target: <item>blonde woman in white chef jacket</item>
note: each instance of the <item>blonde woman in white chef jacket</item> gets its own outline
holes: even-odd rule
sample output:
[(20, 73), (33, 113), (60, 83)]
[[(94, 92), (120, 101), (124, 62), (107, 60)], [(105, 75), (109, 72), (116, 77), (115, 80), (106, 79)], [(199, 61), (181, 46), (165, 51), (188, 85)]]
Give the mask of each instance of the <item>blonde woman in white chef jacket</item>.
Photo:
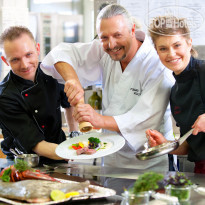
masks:
[(89, 104), (79, 104), (76, 108), (74, 115), (75, 119), (79, 122), (84, 121), (88, 121), (95, 127), (120, 133), (125, 138), (126, 142), (125, 146), (118, 152), (103, 158), (105, 166), (142, 169), (146, 169), (151, 168), (159, 171), (164, 170), (168, 170), (168, 159), (167, 155), (147, 161), (140, 161), (134, 156), (137, 152), (141, 151), (146, 140), (145, 130), (150, 128), (162, 131), (168, 139), (172, 139), (172, 126), (170, 116), (170, 109), (167, 108), (170, 94), (170, 89), (173, 84), (173, 78), (170, 71), (162, 65), (154, 48), (148, 38), (141, 31), (137, 30), (132, 18), (122, 6), (116, 4), (112, 4), (105, 7), (101, 10), (97, 18), (96, 27), (99, 39), (88, 43), (61, 43), (50, 52), (42, 62), (41, 67), (45, 73), (51, 75), (59, 81), (65, 83), (65, 89), (71, 105), (75, 106), (84, 95), (82, 87), (95, 84), (102, 83), (103, 91), (103, 97), (102, 101), (103, 107), (103, 115), (97, 114)]

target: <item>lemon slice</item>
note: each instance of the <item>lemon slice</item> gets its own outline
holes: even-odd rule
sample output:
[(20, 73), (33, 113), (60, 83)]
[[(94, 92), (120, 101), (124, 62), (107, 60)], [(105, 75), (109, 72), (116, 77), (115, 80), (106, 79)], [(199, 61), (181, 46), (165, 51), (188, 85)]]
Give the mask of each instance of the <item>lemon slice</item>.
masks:
[(51, 199), (54, 201), (58, 201), (66, 199), (66, 194), (63, 192), (59, 190), (52, 190), (50, 194)]
[(78, 192), (69, 192), (65, 194), (66, 198), (72, 197), (73, 196), (77, 196), (81, 194)]

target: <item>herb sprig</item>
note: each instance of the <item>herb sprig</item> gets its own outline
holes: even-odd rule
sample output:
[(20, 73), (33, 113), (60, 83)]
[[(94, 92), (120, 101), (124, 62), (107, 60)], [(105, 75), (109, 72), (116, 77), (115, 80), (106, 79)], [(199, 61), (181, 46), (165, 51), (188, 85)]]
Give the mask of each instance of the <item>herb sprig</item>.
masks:
[(137, 193), (151, 190), (155, 190), (159, 188), (158, 182), (162, 180), (164, 177), (163, 175), (158, 173), (152, 172), (147, 172), (139, 176), (135, 183), (134, 184), (133, 190), (132, 190), (134, 194), (138, 194)]

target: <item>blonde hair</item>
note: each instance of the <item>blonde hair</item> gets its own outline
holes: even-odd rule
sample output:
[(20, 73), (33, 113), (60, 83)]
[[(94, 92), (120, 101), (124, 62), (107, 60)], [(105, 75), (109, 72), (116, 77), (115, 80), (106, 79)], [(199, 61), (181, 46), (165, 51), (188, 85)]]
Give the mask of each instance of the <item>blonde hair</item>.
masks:
[(33, 35), (29, 29), (23, 26), (12, 26), (10, 27), (3, 32), (0, 37), (0, 45), (4, 45), (2, 44), (6, 41), (12, 41), (20, 37), (24, 34), (27, 34), (35, 43), (35, 40), (33, 36)]
[[(189, 40), (190, 38), (190, 32), (187, 21), (185, 18), (178, 18), (174, 16), (158, 16), (153, 19), (149, 27), (149, 34), (152, 39), (152, 40), (155, 45), (156, 39), (157, 39), (162, 36), (173, 36), (179, 34), (183, 35), (186, 40)], [(197, 57), (198, 55), (196, 50), (192, 47), (190, 52), (193, 57)]]

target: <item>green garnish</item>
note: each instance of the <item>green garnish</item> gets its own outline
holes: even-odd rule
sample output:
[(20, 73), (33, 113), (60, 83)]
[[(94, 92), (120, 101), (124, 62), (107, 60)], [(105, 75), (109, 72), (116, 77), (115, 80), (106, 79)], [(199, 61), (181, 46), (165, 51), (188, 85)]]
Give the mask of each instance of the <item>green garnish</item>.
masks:
[(99, 138), (90, 137), (89, 139), (88, 137), (89, 143), (89, 149), (95, 149), (99, 147), (100, 142), (101, 142)]
[(0, 178), (3, 180), (1, 181), (8, 182), (10, 181), (11, 169), (11, 168), (9, 168), (5, 170), (3, 174)]
[(31, 168), (26, 161), (18, 159), (17, 158), (17, 163), (14, 164), (14, 166), (16, 169), (17, 170), (20, 172), (26, 171), (27, 170), (31, 170)]
[(176, 174), (175, 175), (171, 175), (166, 179), (165, 180), (166, 185), (167, 185), (182, 186), (180, 187), (184, 186), (188, 186), (193, 184), (190, 179), (188, 179), (184, 173), (176, 172)]
[(161, 174), (153, 172), (147, 172), (139, 176), (135, 183), (134, 182), (134, 186), (132, 190), (131, 191), (135, 194), (139, 193), (137, 192), (142, 192), (151, 190), (155, 190), (159, 188), (158, 182), (164, 178), (165, 177)]
[(88, 137), (89, 142), (92, 143), (100, 143), (101, 142), (99, 138), (90, 137), (89, 139)]

